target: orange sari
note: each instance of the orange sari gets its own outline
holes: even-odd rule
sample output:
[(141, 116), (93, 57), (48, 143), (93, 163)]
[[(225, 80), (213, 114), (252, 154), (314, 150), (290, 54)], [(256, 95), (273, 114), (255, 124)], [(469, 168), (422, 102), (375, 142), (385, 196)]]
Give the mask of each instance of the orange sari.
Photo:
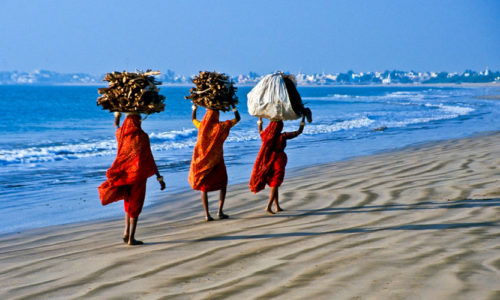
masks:
[(264, 189), (266, 184), (272, 187), (280, 186), (283, 182), (287, 160), (287, 156), (284, 152), (284, 148), (286, 147), (286, 135), (281, 133), (283, 126), (283, 121), (271, 121), (261, 135), (262, 145), (255, 162), (250, 179), (249, 185), (250, 189), (254, 194)]
[(141, 123), (140, 116), (136, 115), (128, 115), (123, 124), (116, 132), (118, 147), (116, 159), (106, 173), (107, 180), (98, 187), (100, 197), (102, 205), (106, 205), (119, 200), (125, 200), (125, 209), (128, 213), (128, 207), (133, 207), (133, 212), (131, 212), (131, 217), (135, 217), (139, 214), (143, 204), (145, 195), (145, 185), (147, 179), (158, 172), (157, 167), (152, 154), (148, 135), (141, 128)]
[(199, 129), (197, 142), (194, 148), (188, 179), (190, 184), (194, 190), (200, 190), (205, 192), (219, 190), (227, 186), (227, 174), (223, 156), (223, 144), (229, 134), (231, 127), (231, 121), (219, 122), (219, 111), (208, 109), (200, 125)]

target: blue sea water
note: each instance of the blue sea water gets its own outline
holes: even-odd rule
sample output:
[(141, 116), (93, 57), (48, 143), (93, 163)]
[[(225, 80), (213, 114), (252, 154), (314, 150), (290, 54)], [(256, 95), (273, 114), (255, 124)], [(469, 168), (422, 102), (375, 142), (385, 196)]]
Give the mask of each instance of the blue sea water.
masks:
[[(0, 106), (2, 110), (0, 121), (0, 215), (2, 219), (1, 234), (39, 227), (122, 215), (121, 203), (101, 207), (96, 188), (105, 178), (105, 172), (114, 160), (116, 152), (112, 114), (96, 107), (97, 87), (79, 86), (0, 86)], [(287, 170), (400, 148), (422, 142), (464, 137), (486, 131), (500, 130), (500, 101), (476, 99), (478, 95), (499, 94), (498, 88), (430, 87), (298, 87), (303, 99), (313, 111), (313, 124), (307, 124), (303, 135), (289, 142), (286, 150), (289, 158)], [(150, 136), (154, 156), (167, 184), (167, 191), (160, 192), (156, 180), (149, 180), (146, 204), (169, 201), (168, 194), (188, 189), (187, 174), (197, 133), (190, 120), (191, 111), (189, 102), (183, 98), (189, 91), (189, 87), (161, 87), (161, 93), (167, 97), (165, 111), (148, 117), (143, 123), (143, 128)], [(246, 95), (252, 87), (239, 87), (238, 92), (242, 120), (231, 132), (224, 149), (230, 184), (244, 182), (248, 180), (255, 157), (260, 147), (255, 118), (248, 115), (246, 107)], [(285, 124), (285, 131), (297, 130), (300, 121), (290, 121)], [(231, 112), (222, 114), (220, 119), (229, 119), (234, 116)], [(383, 131), (373, 131), (380, 127), (388, 127)], [(200, 120), (204, 112), (202, 108), (199, 113)], [(232, 205), (227, 202), (227, 211)]]

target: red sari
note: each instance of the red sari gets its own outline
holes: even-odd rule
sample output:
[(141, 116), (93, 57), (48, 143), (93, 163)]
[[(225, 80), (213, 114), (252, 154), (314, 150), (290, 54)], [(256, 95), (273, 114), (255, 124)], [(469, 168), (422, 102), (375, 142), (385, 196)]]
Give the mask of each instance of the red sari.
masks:
[(199, 129), (197, 142), (194, 148), (188, 179), (190, 184), (194, 190), (198, 190), (206, 192), (224, 189), (227, 185), (228, 179), (223, 156), (223, 143), (228, 136), (231, 128), (231, 121), (219, 122), (219, 111), (208, 109), (200, 125)]
[(128, 115), (122, 126), (116, 130), (116, 135), (118, 146), (116, 159), (106, 173), (107, 180), (98, 187), (100, 197), (102, 205), (106, 205), (123, 199), (125, 210), (132, 218), (136, 218), (141, 213), (145, 195), (147, 179), (158, 172), (157, 167), (152, 154), (148, 135), (141, 128), (141, 120), (139, 115)]
[(262, 145), (254, 165), (249, 184), (250, 190), (255, 193), (256, 193), (264, 189), (267, 183), (270, 187), (279, 187), (283, 182), (285, 173), (285, 169), (287, 162), (287, 157), (284, 151), (287, 138), (285, 133), (282, 134), (283, 125), (283, 121), (271, 121), (261, 135)]

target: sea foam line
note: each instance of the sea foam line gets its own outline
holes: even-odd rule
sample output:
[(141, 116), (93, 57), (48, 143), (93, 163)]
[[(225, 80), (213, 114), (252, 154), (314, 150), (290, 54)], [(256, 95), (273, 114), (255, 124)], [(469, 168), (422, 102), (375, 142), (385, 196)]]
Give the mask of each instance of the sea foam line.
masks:
[[(112, 139), (108, 139), (103, 141), (84, 141), (71, 144), (60, 144), (32, 146), (26, 148), (4, 149), (0, 149), (0, 164), (23, 163), (35, 163), (55, 161), (112, 155), (116, 152), (117, 147), (116, 140)], [(159, 151), (173, 149), (179, 149), (188, 148), (194, 146), (197, 131), (193, 129), (184, 129), (186, 130), (170, 131), (150, 134), (150, 138), (152, 143), (152, 150)]]

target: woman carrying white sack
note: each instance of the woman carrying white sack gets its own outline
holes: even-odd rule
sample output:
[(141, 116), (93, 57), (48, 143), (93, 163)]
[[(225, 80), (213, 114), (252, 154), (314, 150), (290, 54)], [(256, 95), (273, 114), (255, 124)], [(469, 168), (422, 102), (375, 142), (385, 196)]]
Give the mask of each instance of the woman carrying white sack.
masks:
[[(272, 205), (274, 202), (276, 212), (282, 211), (278, 199), (278, 189), (284, 179), (287, 157), (284, 151), (287, 139), (293, 139), (302, 133), (305, 125), (305, 117), (310, 123), (312, 120), (310, 108), (304, 108), (301, 98), (296, 88), (295, 78), (291, 75), (286, 75), (280, 72), (265, 76), (248, 94), (248, 110), (250, 114), (260, 118), (257, 122), (260, 136), (262, 141), (262, 145), (255, 162), (249, 184), (251, 192), (256, 193), (264, 189), (266, 184), (271, 188), (269, 199), (265, 211), (270, 214), (275, 214), (272, 210)], [(283, 128), (283, 120), (295, 120), (300, 118), (303, 117), (298, 130), (293, 132), (281, 132)], [(270, 122), (266, 129), (262, 131), (262, 118), (269, 118)]]

